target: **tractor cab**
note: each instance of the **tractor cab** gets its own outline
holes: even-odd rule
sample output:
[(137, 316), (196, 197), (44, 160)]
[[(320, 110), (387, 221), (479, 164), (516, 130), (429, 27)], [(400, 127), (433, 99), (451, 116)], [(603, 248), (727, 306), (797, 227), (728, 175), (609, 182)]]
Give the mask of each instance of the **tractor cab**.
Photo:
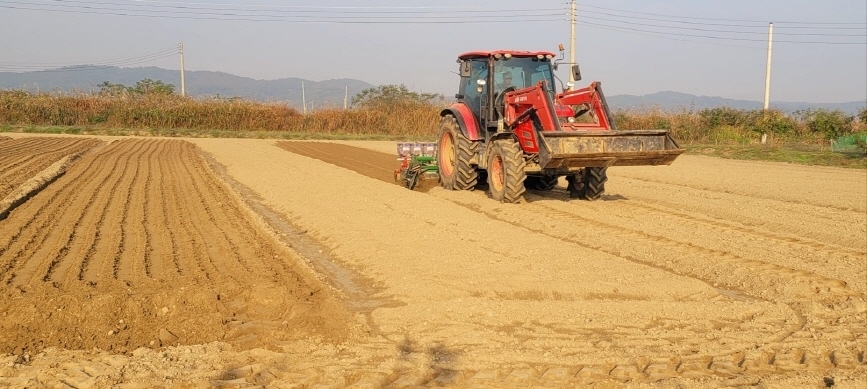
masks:
[(461, 70), (459, 92), (455, 97), (465, 104), (473, 114), (479, 127), (486, 129), (496, 129), (498, 120), (503, 117), (504, 98), (506, 93), (534, 86), (543, 80), (553, 100), (555, 89), (552, 62), (555, 54), (548, 52), (509, 51), (493, 51), (491, 52), (472, 52), (461, 54), (458, 60)]

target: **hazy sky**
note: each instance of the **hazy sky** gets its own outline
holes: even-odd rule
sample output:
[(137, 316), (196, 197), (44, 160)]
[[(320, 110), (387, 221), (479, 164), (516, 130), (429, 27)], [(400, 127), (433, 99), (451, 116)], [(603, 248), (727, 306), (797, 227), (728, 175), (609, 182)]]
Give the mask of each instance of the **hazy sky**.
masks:
[[(179, 69), (178, 56), (168, 53), (182, 40), (186, 49), (186, 69), (220, 71), (260, 79), (297, 77), (314, 80), (356, 78), (375, 84), (405, 84), (416, 90), (454, 95), (457, 83), (455, 58), (460, 52), (491, 49), (556, 50), (558, 42), (569, 48), (568, 0), (487, 0), (321, 1), (163, 0), (0, 0), (0, 70), (40, 69), (52, 65), (106, 63)], [(683, 0), (632, 1), (626, 0), (579, 0), (576, 54), (586, 82), (602, 80), (607, 94), (645, 94), (669, 90), (695, 94), (761, 101), (764, 91), (768, 22), (774, 22), (774, 38), (771, 101), (841, 102), (867, 99), (867, 3), (863, 0)]]

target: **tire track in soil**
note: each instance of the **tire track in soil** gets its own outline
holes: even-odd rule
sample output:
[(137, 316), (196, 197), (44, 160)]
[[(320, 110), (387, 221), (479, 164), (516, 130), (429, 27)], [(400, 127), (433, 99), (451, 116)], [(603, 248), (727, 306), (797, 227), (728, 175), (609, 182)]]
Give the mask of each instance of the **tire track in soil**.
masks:
[[(34, 353), (50, 345), (73, 349), (97, 348), (114, 352), (164, 344), (159, 332), (166, 329), (173, 334), (170, 344), (202, 344), (221, 340), (243, 349), (315, 335), (335, 341), (356, 335), (354, 320), (340, 302), (300, 267), (297, 257), (256, 229), (256, 225), (207, 166), (194, 145), (181, 140), (119, 140), (87, 154), (63, 176), (0, 222), (0, 276), (5, 282), (0, 285), (0, 334), (0, 352)], [(215, 249), (206, 246), (217, 240), (230, 240)], [(251, 246), (250, 251), (232, 252), (232, 247)]]
[[(752, 262), (777, 266), (785, 273), (791, 271), (793, 276), (802, 277), (806, 274), (824, 277), (825, 281), (813, 286), (836, 284), (841, 281), (861, 295), (867, 291), (861, 282), (867, 275), (867, 270), (858, 267), (866, 254), (822, 243), (783, 237), (763, 231), (740, 227), (735, 224), (695, 217), (677, 210), (666, 210), (636, 202), (619, 201), (614, 208), (604, 203), (582, 203), (580, 207), (564, 205), (569, 199), (565, 193), (551, 192), (532, 192), (528, 199), (535, 199), (533, 205), (540, 205), (571, 214), (573, 218), (599, 224), (604, 227), (627, 226), (626, 230), (654, 239), (672, 244), (691, 245), (694, 237), (702, 235), (707, 231), (713, 232), (713, 239), (706, 239), (701, 247), (709, 254), (719, 256), (724, 254), (735, 257), (742, 262), (746, 256), (760, 256), (762, 260)], [(832, 270), (829, 263), (837, 264)], [(742, 242), (749, 243), (740, 248)], [(549, 199), (561, 202), (544, 201)]]
[[(865, 220), (863, 212), (849, 210), (845, 211), (832, 208), (824, 209), (816, 205), (807, 205), (779, 200), (766, 200), (743, 195), (701, 190), (688, 196), (680, 195), (678, 191), (673, 192), (662, 183), (638, 180), (630, 177), (617, 177), (618, 182), (624, 183), (622, 194), (631, 199), (672, 209), (685, 210), (724, 220), (737, 220), (739, 224), (764, 230), (783, 232), (787, 235), (796, 236), (801, 240), (817, 240), (859, 252), (867, 251), (867, 246), (863, 238), (865, 231), (863, 227), (846, 230), (839, 229), (840, 225), (864, 226)], [(749, 209), (761, 209), (761, 212), (745, 212), (742, 208), (742, 204), (750, 204)]]
[(856, 210), (849, 207), (839, 206), (828, 204), (816, 204), (808, 201), (790, 200), (792, 199), (785, 200), (773, 197), (757, 196), (750, 194), (745, 194), (734, 191), (716, 189), (700, 186), (693, 186), (685, 184), (639, 177), (629, 176), (628, 179), (650, 183), (672, 187), (688, 188), (696, 191), (712, 193), (723, 193), (734, 196), (742, 197), (750, 199), (759, 199), (774, 202), (795, 204), (818, 208), (832, 209), (849, 212)]
[[(393, 381), (393, 376), (383, 382), (399, 387), (404, 381), (418, 384), (448, 382), (449, 377), (459, 377), (463, 382), (490, 383), (517, 382), (542, 384), (574, 382), (590, 384), (611, 379), (619, 381), (656, 381), (669, 378), (696, 378), (707, 376), (734, 378), (741, 376), (776, 374), (802, 370), (818, 372), (835, 367), (844, 369), (863, 368), (865, 331), (858, 330), (864, 321), (864, 295), (846, 286), (843, 281), (734, 255), (726, 251), (710, 249), (688, 242), (682, 242), (594, 219), (585, 215), (584, 208), (566, 208), (564, 203), (550, 206), (540, 200), (551, 198), (529, 193), (529, 203), (512, 206), (503, 205), (471, 192), (439, 192), (435, 195), (497, 220), (639, 263), (695, 278), (736, 291), (759, 299), (784, 302), (802, 318), (794, 327), (782, 328), (779, 336), (761, 349), (740, 351), (729, 355), (660, 359), (650, 356), (638, 358), (631, 364), (588, 365), (575, 367), (550, 366), (542, 369), (520, 369), (478, 372), (447, 372), (434, 376), (402, 376)], [(388, 181), (369, 173), (379, 174), (397, 163), (383, 153), (350, 146), (316, 142), (277, 142), (277, 146), (285, 150), (333, 164), (382, 181)], [(729, 222), (703, 219), (683, 213), (670, 214), (651, 205), (629, 204), (638, 210), (686, 220), (706, 229), (722, 229), (755, 236), (767, 241), (812, 248), (833, 256), (851, 254), (852, 250), (842, 250), (833, 245), (787, 238), (749, 228), (735, 227)], [(861, 345), (828, 349), (810, 340), (815, 338), (813, 331), (829, 335), (845, 344)], [(383, 165), (376, 169), (358, 161), (377, 161)], [(658, 258), (647, 257), (646, 251), (668, 253)], [(625, 248), (624, 241), (642, 250)], [(553, 382), (545, 378), (560, 377)]]

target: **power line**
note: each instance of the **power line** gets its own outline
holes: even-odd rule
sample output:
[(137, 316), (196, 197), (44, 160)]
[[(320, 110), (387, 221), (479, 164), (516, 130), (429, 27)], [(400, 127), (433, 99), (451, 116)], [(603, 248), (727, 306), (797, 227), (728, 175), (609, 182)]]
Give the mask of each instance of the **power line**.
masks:
[(375, 20), (339, 20), (327, 19), (311, 20), (307, 19), (301, 20), (292, 20), (287, 17), (281, 18), (250, 18), (254, 15), (240, 15), (236, 18), (234, 14), (224, 14), (231, 17), (202, 17), (179, 15), (145, 15), (121, 12), (106, 12), (58, 9), (0, 5), (1, 8), (24, 10), (69, 13), (93, 15), (103, 15), (126, 16), (154, 18), (234, 21), (269, 22), (317, 23), (330, 24), (460, 24), (501, 23), (546, 22), (552, 22), (565, 20), (561, 14), (551, 14), (551, 17), (543, 18), (496, 20)]
[[(626, 13), (631, 14), (646, 15), (680, 19), (708, 20), (715, 21), (741, 22), (754, 23), (762, 23), (766, 25), (767, 21), (740, 19), (708, 18), (660, 14), (652, 13), (640, 12), (589, 5), (590, 4), (581, 4), (581, 6), (593, 9), (599, 9)], [(779, 20), (774, 23), (802, 24), (803, 25), (848, 25), (867, 26), (867, 23), (839, 22), (820, 22), (798, 21), (779, 21)]]
[[(612, 13), (586, 10), (581, 13), (583, 14), (602, 15), (620, 18), (625, 18), (638, 20), (657, 21), (681, 24), (707, 26), (737, 27), (758, 28), (763, 28), (763, 25), (742, 24), (722, 23), (696, 22), (655, 18), (651, 18), (635, 16), (626, 16)], [(863, 27), (821, 27), (799, 26), (785, 26), (786, 29), (808, 29), (831, 30), (867, 30), (867, 24)], [(768, 22), (764, 22), (765, 26)]]
[(169, 49), (138, 56), (121, 59), (117, 59), (105, 61), (84, 61), (73, 64), (42, 64), (0, 63), (0, 70), (5, 71), (37, 71), (54, 72), (83, 71), (113, 67), (128, 66), (147, 63), (177, 55), (177, 49)]
[[(724, 30), (714, 29), (708, 29), (693, 27), (686, 27), (670, 26), (627, 21), (612, 19), (594, 17), (592, 20), (596, 21), (597, 20), (619, 23), (630, 25), (645, 26), (660, 28), (708, 32), (715, 32), (735, 34), (765, 35), (765, 32), (749, 31)], [(843, 37), (865, 37), (865, 34), (838, 34), (816, 33), (777, 33), (777, 35), (798, 36), (820, 36)]]
[[(433, 15), (409, 16), (396, 16), (388, 15), (384, 16), (356, 15), (336, 15), (330, 14), (326, 16), (301, 14), (280, 15), (274, 14), (264, 15), (237, 13), (215, 12), (211, 9), (195, 9), (199, 11), (208, 11), (206, 12), (182, 12), (190, 15), (248, 17), (294, 18), (305, 19), (312, 19), (312, 18), (333, 20), (354, 19), (405, 19), (409, 18), (416, 19), (455, 19), (455, 15)], [(7, 4), (12, 4), (69, 9), (77, 10), (82, 9), (100, 11), (137, 12), (141, 12), (155, 14), (159, 15), (164, 14), (170, 14), (175, 15), (179, 13), (174, 11), (128, 8), (117, 8), (117, 4), (103, 3), (97, 3), (95, 4), (112, 5), (116, 8), (111, 8), (83, 5), (47, 4), (34, 4), (26, 2), (10, 1), (3, 1)], [(526, 13), (510, 15), (499, 13), (488, 15), (474, 15), (470, 18), (515, 18), (536, 17), (563, 16), (561, 12), (555, 13), (547, 12), (549, 13)], [(40, 8), (43, 10), (52, 10), (52, 8)], [(71, 3), (65, 1), (62, 3)]]
[(621, 32), (638, 35), (647, 36), (651, 36), (663, 39), (683, 42), (687, 42), (713, 45), (731, 47), (763, 50), (765, 48), (754, 46), (750, 46), (730, 44), (713, 41), (700, 41), (668, 36), (664, 34), (649, 31), (645, 32), (639, 32), (627, 30), (616, 27), (604, 27), (600, 25), (586, 25), (590, 28)]
[[(709, 35), (683, 34), (685, 33), (665, 32), (657, 31), (635, 28), (619, 26), (615, 26), (584, 21), (580, 24), (600, 27), (604, 27), (637, 32), (660, 34), (687, 37), (721, 40), (735, 41), (758, 42), (763, 42), (766, 40), (758, 39), (731, 37), (725, 37)], [(818, 44), (841, 45), (867, 45), (867, 42), (839, 42), (817, 41), (796, 41), (778, 40), (774, 42), (783, 43)]]
[[(127, 5), (147, 10), (146, 8), (166, 8), (175, 10), (180, 9), (214, 11), (237, 11), (260, 12), (293, 13), (321, 13), (332, 15), (337, 13), (356, 14), (412, 14), (443, 13), (443, 10), (457, 8), (448, 6), (440, 7), (338, 7), (304, 6), (265, 5), (255, 4), (224, 4), (154, 1), (147, 1), (137, 0)], [(489, 9), (485, 10), (473, 9), (462, 9), (461, 13), (484, 13), (525, 12), (564, 11), (563, 8), (527, 8), (522, 9)], [(67, 0), (63, 4), (91, 4), (103, 6), (109, 5), (114, 6), (124, 6), (127, 4), (120, 4), (109, 1), (104, 2)], [(376, 11), (370, 9), (414, 9), (397, 11), (392, 10)], [(6, 2), (16, 4), (37, 5), (41, 4), (14, 2)], [(58, 0), (43, 0), (58, 3), (62, 2)], [(199, 5), (206, 5), (206, 7), (199, 7)]]
[[(154, 56), (177, 53), (177, 49), (166, 49), (158, 51), (151, 52), (132, 57), (93, 61), (86, 61), (87, 63), (96, 64), (108, 64), (116, 62), (124, 62), (133, 60), (144, 59)], [(68, 66), (68, 63), (26, 63), (4, 62), (0, 62), (0, 65), (17, 66), (23, 66), (46, 67), (53, 66)]]

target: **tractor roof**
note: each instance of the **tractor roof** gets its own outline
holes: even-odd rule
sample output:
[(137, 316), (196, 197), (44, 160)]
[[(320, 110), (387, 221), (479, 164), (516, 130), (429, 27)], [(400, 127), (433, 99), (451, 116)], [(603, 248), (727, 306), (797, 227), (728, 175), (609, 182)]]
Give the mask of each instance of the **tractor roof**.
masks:
[(538, 55), (548, 56), (549, 55), (554, 56), (554, 54), (550, 52), (542, 51), (533, 52), (529, 51), (501, 50), (495, 51), (481, 51), (467, 52), (462, 54), (457, 57), (461, 60), (476, 58), (484, 58), (493, 56), (497, 54), (503, 55), (508, 54), (514, 57), (535, 57)]

